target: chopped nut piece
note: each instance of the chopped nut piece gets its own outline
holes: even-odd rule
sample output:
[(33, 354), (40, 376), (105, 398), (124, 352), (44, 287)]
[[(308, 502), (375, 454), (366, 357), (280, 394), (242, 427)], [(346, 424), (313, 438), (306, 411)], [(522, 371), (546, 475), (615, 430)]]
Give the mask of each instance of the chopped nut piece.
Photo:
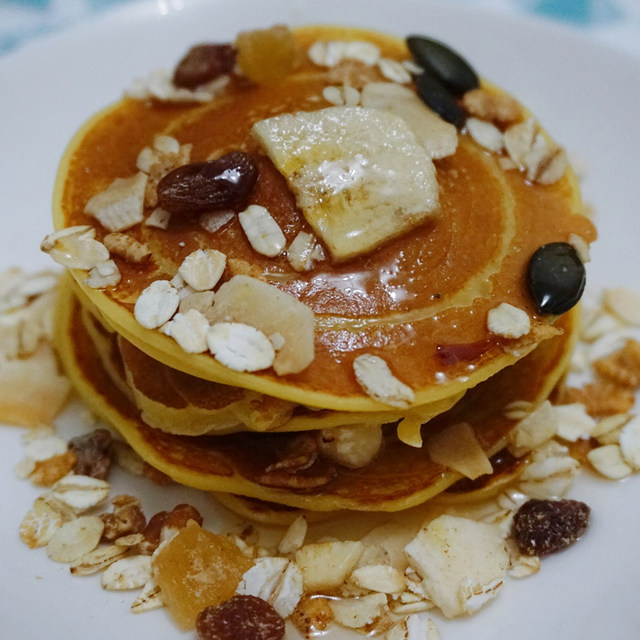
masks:
[(74, 472), (79, 475), (89, 476), (104, 480), (108, 477), (112, 462), (111, 459), (111, 448), (113, 443), (113, 439), (110, 432), (106, 429), (95, 429), (95, 430), (83, 436), (79, 436), (71, 439), (69, 443), (69, 448), (74, 452), (77, 457), (77, 461), (74, 467)]
[(333, 614), (327, 598), (304, 595), (300, 601), (297, 607), (291, 615), (289, 619), (305, 638), (309, 638), (313, 637), (320, 632), (324, 631), (333, 619)]
[(149, 247), (144, 243), (138, 241), (134, 238), (127, 234), (119, 232), (108, 233), (103, 239), (103, 242), (111, 254), (119, 256), (132, 263), (139, 263), (146, 259), (151, 253)]
[(156, 280), (143, 290), (137, 300), (134, 307), (134, 315), (139, 324), (146, 328), (153, 329), (159, 327), (169, 320), (173, 316), (177, 309), (179, 304), (179, 295), (177, 290), (166, 280)]
[(366, 393), (379, 402), (400, 408), (408, 408), (414, 400), (414, 391), (395, 377), (391, 372), (386, 362), (380, 357), (370, 354), (363, 354), (356, 357), (353, 363), (354, 372), (358, 382)]
[(389, 80), (395, 83), (405, 84), (411, 82), (412, 76), (402, 63), (392, 59), (386, 58), (380, 58), (377, 63), (377, 65), (382, 75)]
[(321, 430), (319, 434), (318, 442), (320, 453), (331, 460), (343, 466), (354, 469), (363, 467), (370, 463), (377, 455), (382, 445), (382, 425), (355, 424)]
[(213, 289), (221, 278), (226, 266), (226, 255), (214, 249), (209, 249), (205, 250), (199, 249), (185, 257), (178, 270), (178, 272), (184, 279), (186, 283), (196, 291), (204, 291)]
[(380, 51), (378, 47), (370, 42), (362, 41), (317, 41), (311, 47), (308, 52), (309, 57), (313, 63), (319, 66), (332, 67), (344, 60), (356, 60), (368, 65), (373, 65), (377, 63), (380, 58)]
[(491, 333), (504, 337), (516, 339), (528, 334), (531, 329), (531, 322), (529, 316), (525, 311), (507, 303), (502, 303), (489, 311), (487, 322), (488, 328)]
[(503, 93), (497, 94), (492, 93), (482, 88), (478, 88), (469, 91), (464, 94), (462, 101), (464, 108), (472, 115), (482, 119), (503, 124), (517, 122), (522, 118), (522, 109), (519, 103), (513, 98)]
[[(138, 499), (128, 495), (117, 495), (112, 499), (113, 509), (113, 513), (105, 513), (100, 516), (104, 523), (103, 539), (109, 541), (117, 540), (123, 536), (127, 536), (132, 534), (141, 533), (146, 528), (146, 518), (142, 511), (140, 502)], [(117, 544), (121, 544), (118, 540)]]
[(144, 172), (139, 172), (134, 176), (126, 179), (118, 178), (105, 190), (94, 196), (88, 201), (85, 207), (85, 212), (98, 220), (109, 231), (122, 231), (135, 225), (143, 220), (143, 212), (145, 192), (148, 177)]
[(165, 102), (186, 103), (192, 102), (197, 103), (208, 102), (221, 93), (229, 82), (229, 76), (225, 75), (217, 78), (208, 83), (199, 86), (194, 90), (183, 88), (176, 88), (172, 80), (172, 71), (165, 68), (154, 69), (146, 78), (136, 78), (126, 90), (126, 95), (134, 99), (143, 101), (152, 98)]
[(254, 250), (263, 255), (270, 257), (274, 257), (280, 254), (283, 250), (286, 244), (286, 240), (278, 224), (267, 209), (259, 205), (251, 205), (246, 209), (238, 214), (238, 218), (243, 229), (250, 243)]
[(636, 471), (640, 471), (640, 416), (635, 416), (623, 426), (620, 432), (619, 439), (619, 443), (624, 460)]
[(530, 118), (525, 121), (511, 126), (504, 132), (504, 141), (505, 147), (510, 157), (517, 165), (522, 166), (527, 153), (529, 153), (533, 145), (535, 136), (537, 131), (537, 125), (534, 119)]

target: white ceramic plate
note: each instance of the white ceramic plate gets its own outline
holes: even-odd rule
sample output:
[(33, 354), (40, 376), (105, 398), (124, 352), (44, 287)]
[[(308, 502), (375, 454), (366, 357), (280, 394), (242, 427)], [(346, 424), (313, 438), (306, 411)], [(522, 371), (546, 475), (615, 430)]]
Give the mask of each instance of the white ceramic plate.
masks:
[[(64, 146), (77, 127), (96, 110), (119, 97), (131, 79), (159, 66), (171, 66), (195, 41), (228, 41), (239, 30), (278, 23), (343, 23), (382, 29), (402, 35), (417, 31), (437, 37), (461, 51), (481, 73), (511, 91), (532, 108), (554, 137), (567, 147), (585, 174), (585, 199), (595, 207), (601, 235), (589, 266), (590, 288), (637, 284), (638, 258), (635, 232), (640, 196), (637, 155), (640, 144), (637, 110), (640, 99), (640, 60), (604, 48), (564, 29), (536, 22), (508, 18), (458, 4), (450, 5), (414, 0), (309, 1), (299, 0), (208, 0), (159, 0), (131, 5), (74, 30), (34, 44), (0, 60), (0, 125), (2, 129), (0, 163), (0, 268), (18, 264), (27, 268), (51, 266), (38, 250), (40, 239), (50, 231), (50, 198), (56, 166)], [(447, 623), (437, 620), (444, 640), (591, 639), (609, 637), (625, 640), (639, 637), (640, 609), (637, 602), (640, 550), (636, 535), (640, 527), (640, 480), (635, 478), (616, 484), (585, 477), (572, 493), (590, 504), (593, 510), (591, 530), (578, 545), (563, 553), (544, 560), (541, 574), (519, 582), (511, 580), (498, 598), (473, 619)], [(72, 638), (157, 640), (183, 637), (162, 610), (136, 616), (127, 611), (134, 594), (103, 592), (97, 578), (71, 578), (67, 567), (50, 562), (42, 550), (30, 551), (18, 540), (18, 524), (39, 491), (15, 477), (12, 469), (22, 456), (19, 430), (4, 428), (0, 430), (0, 502), (3, 516), (0, 532), (0, 637), (27, 640)], [(170, 507), (186, 498), (181, 488), (159, 488), (140, 482), (131, 490), (117, 474), (115, 489), (141, 495), (147, 513)], [(205, 513), (208, 525), (215, 526), (211, 503), (206, 496), (188, 496)]]

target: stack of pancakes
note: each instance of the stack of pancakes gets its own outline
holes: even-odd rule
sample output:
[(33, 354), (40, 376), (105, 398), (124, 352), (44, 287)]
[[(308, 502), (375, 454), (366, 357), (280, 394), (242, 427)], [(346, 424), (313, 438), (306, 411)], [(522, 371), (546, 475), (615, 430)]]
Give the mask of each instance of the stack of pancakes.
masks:
[[(60, 167), (54, 203), (55, 229), (89, 225), (100, 242), (111, 232), (86, 210), (87, 202), (115, 181), (137, 174), (140, 152), (163, 135), (190, 146), (190, 162), (212, 160), (236, 149), (253, 157), (260, 175), (243, 204), (191, 215), (171, 215), (165, 229), (145, 223), (158, 206), (145, 203), (142, 221), (120, 230), (149, 251), (141, 261), (111, 252), (121, 278), (114, 285), (91, 287), (86, 269), (71, 268), (61, 287), (57, 313), (57, 345), (63, 364), (80, 394), (147, 462), (183, 484), (229, 496), (318, 511), (351, 510), (395, 511), (419, 504), (447, 489), (463, 476), (491, 478), (492, 466), (516, 423), (504, 410), (512, 402), (525, 401), (535, 407), (545, 400), (565, 371), (576, 331), (576, 312), (541, 314), (527, 282), (528, 263), (538, 247), (579, 237), (587, 245), (596, 234), (584, 216), (576, 181), (569, 169), (552, 184), (535, 183), (516, 167), (508, 169), (503, 152), (489, 152), (462, 127), (454, 152), (432, 159), (437, 181), (437, 205), (414, 223), (346, 256), (333, 249), (331, 232), (324, 237), (307, 214), (309, 199), (255, 129), (255, 124), (282, 115), (336, 108), (326, 87), (363, 89), (370, 82), (389, 82), (377, 66), (353, 59), (322, 66), (305, 55), (317, 42), (372, 42), (384, 59), (402, 63), (410, 57), (404, 42), (388, 36), (349, 29), (318, 27), (295, 30), (296, 65), (282, 77), (262, 84), (235, 71), (211, 101), (170, 103), (127, 97), (91, 119), (72, 140)], [(212, 325), (226, 319), (257, 328), (272, 341), (276, 355), (298, 347), (296, 340), (307, 331), (312, 337), (310, 362), (288, 368), (273, 364), (255, 371), (226, 364), (209, 351), (188, 352), (162, 327), (146, 328), (136, 316), (136, 302), (153, 281), (174, 282), (184, 258), (199, 250), (214, 249), (227, 257), (224, 272), (210, 292), (211, 313), (202, 313)], [(282, 313), (246, 299), (242, 312), (232, 308), (220, 316), (222, 286), (245, 278), (292, 297), (312, 312), (309, 326), (299, 328), (284, 306)], [(237, 216), (252, 205), (264, 207), (282, 230), (287, 246), (273, 257), (255, 250)], [(524, 312), (531, 326), (518, 337), (488, 329), (487, 315), (502, 304)], [(309, 233), (320, 250), (304, 270), (293, 264), (287, 253), (300, 232)], [(371, 385), (354, 364), (363, 358), (377, 370)], [(400, 389), (401, 395), (378, 393), (377, 378)], [(205, 216), (224, 220), (218, 229), (202, 223)], [(402, 190), (404, 175), (398, 174), (395, 188)]]

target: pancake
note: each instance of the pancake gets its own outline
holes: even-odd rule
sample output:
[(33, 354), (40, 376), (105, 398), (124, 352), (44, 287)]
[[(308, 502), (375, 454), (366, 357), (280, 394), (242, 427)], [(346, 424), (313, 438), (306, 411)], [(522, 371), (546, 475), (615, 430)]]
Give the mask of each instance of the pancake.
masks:
[(212, 436), (190, 437), (164, 433), (145, 424), (140, 418), (140, 412), (112, 381), (81, 318), (81, 306), (73, 296), (71, 287), (65, 287), (60, 294), (56, 319), (56, 339), (66, 371), (78, 391), (96, 413), (116, 428), (135, 450), (150, 464), (182, 484), (209, 491), (226, 493), (313, 511), (359, 510), (364, 511), (396, 511), (414, 506), (438, 495), (461, 478), (461, 474), (430, 460), (428, 440), (453, 426), (465, 423), (471, 426), (478, 442), (489, 457), (504, 449), (509, 432), (517, 422), (504, 414), (505, 406), (517, 400), (537, 404), (547, 397), (566, 369), (576, 335), (577, 310), (573, 310), (559, 318), (563, 332), (543, 343), (539, 348), (468, 392), (453, 408), (430, 421), (422, 430), (427, 446), (419, 448), (409, 447), (398, 439), (394, 425), (385, 428), (383, 446), (373, 461), (359, 469), (346, 468), (320, 455), (305, 469), (287, 471), (277, 466), (288, 459), (286, 454), (300, 447), (301, 438), (313, 438), (313, 433), (240, 433)]
[[(395, 405), (404, 410), (429, 406), (444, 410), (464, 393), (525, 356), (557, 332), (556, 313), (541, 312), (530, 292), (526, 276), (532, 256), (540, 247), (577, 238), (585, 245), (595, 238), (594, 228), (583, 212), (577, 182), (570, 168), (550, 184), (533, 181), (517, 168), (506, 170), (505, 153), (489, 153), (464, 127), (455, 135), (456, 151), (432, 160), (437, 184), (436, 204), (399, 232), (386, 232), (372, 249), (353, 248), (345, 239), (365, 234), (367, 224), (360, 218), (336, 240), (334, 228), (324, 233), (295, 181), (300, 176), (285, 164), (264, 128), (272, 132), (272, 117), (291, 114), (320, 117), (323, 127), (336, 112), (350, 125), (361, 116), (385, 123), (384, 109), (333, 106), (325, 89), (348, 85), (363, 90), (372, 83), (397, 84), (416, 92), (415, 82), (390, 83), (377, 67), (351, 61), (332, 67), (317, 64), (303, 54), (320, 41), (370, 41), (378, 47), (383, 60), (399, 62), (410, 58), (404, 42), (389, 36), (339, 27), (313, 27), (294, 30), (298, 66), (276, 82), (257, 83), (233, 74), (217, 97), (202, 104), (170, 104), (126, 98), (96, 115), (79, 130), (67, 149), (59, 169), (54, 200), (54, 224), (58, 232), (76, 225), (87, 225), (101, 242), (110, 234), (86, 208), (89, 201), (103, 193), (113, 181), (135, 179), (140, 152), (152, 147), (157, 136), (169, 136), (183, 147), (190, 145), (190, 162), (202, 162), (238, 151), (253, 157), (259, 174), (254, 188), (221, 227), (213, 232), (202, 228), (202, 215), (173, 214), (166, 230), (146, 224), (155, 207), (145, 204), (141, 221), (125, 229), (127, 238), (143, 244), (151, 255), (135, 262), (112, 250), (110, 256), (121, 279), (111, 286), (91, 287), (87, 269), (70, 269), (80, 291), (110, 330), (151, 359), (194, 378), (241, 389), (298, 406), (340, 412), (386, 412)], [(227, 265), (220, 281), (212, 287), (216, 300), (208, 319), (214, 324), (229, 321), (256, 327), (268, 337), (279, 333), (280, 343), (270, 366), (251, 371), (225, 364), (209, 351), (190, 353), (163, 331), (143, 326), (135, 314), (136, 303), (153, 281), (173, 281), (185, 259), (199, 249), (224, 253)], [(264, 207), (283, 233), (287, 249), (272, 257), (257, 251), (250, 242), (238, 215), (253, 206)], [(375, 393), (353, 371), (361, 355), (385, 363), (403, 391), (400, 400)], [(525, 313), (531, 325), (526, 334), (513, 338), (488, 330), (487, 314), (504, 303)], [(302, 233), (314, 237), (324, 257), (302, 272), (291, 264), (292, 242)], [(142, 390), (132, 364), (126, 370), (128, 385), (156, 427), (167, 429), (157, 399)], [(264, 283), (273, 299), (299, 302), (310, 314), (305, 322), (262, 303), (251, 305), (253, 292), (263, 292), (255, 282)], [(290, 363), (306, 335), (312, 335), (308, 362), (291, 371)], [(254, 284), (250, 294), (222, 295), (226, 285), (248, 276)], [(193, 435), (210, 430), (206, 421), (196, 419)], [(505, 95), (484, 81), (482, 87), (487, 95)], [(524, 125), (530, 116), (524, 109), (517, 122)], [(317, 428), (299, 421), (299, 429)], [(406, 175), (397, 175), (399, 190)], [(377, 230), (380, 222), (373, 219), (369, 225)]]

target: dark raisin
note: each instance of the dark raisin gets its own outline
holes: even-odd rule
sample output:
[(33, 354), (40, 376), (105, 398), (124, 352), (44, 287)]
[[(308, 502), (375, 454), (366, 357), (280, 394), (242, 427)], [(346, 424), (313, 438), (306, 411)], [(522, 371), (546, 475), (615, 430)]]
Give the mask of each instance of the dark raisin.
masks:
[(531, 499), (522, 505), (515, 514), (512, 529), (512, 536), (523, 554), (544, 556), (562, 550), (573, 544), (585, 531), (589, 523), (590, 508), (582, 502), (568, 499), (558, 500), (549, 500)]
[(163, 177), (157, 187), (159, 205), (167, 211), (177, 214), (197, 213), (225, 208), (233, 208), (242, 204), (246, 199), (255, 185), (258, 175), (258, 169), (251, 156), (243, 152), (233, 151), (213, 161), (191, 163), (177, 168)]
[(269, 603), (259, 597), (248, 595), (237, 595), (217, 606), (211, 606), (204, 609), (198, 616), (196, 620), (196, 630), (201, 640), (281, 640), (285, 633), (285, 624), (283, 619)]
[(407, 45), (416, 63), (434, 76), (451, 92), (457, 97), (479, 86), (479, 77), (467, 61), (459, 54), (440, 42), (426, 37), (413, 35), (406, 38)]
[(563, 242), (557, 242), (544, 245), (535, 251), (529, 262), (527, 275), (529, 288), (539, 313), (557, 315), (564, 313), (578, 303), (584, 290), (586, 279), (585, 267), (573, 246)]
[(453, 124), (459, 129), (464, 126), (466, 119), (466, 113), (455, 97), (436, 76), (427, 71), (414, 77), (414, 81), (418, 94), (422, 101), (443, 119)]
[(192, 47), (180, 61), (173, 72), (173, 82), (175, 86), (190, 89), (195, 88), (220, 76), (231, 72), (234, 68), (236, 57), (236, 52), (233, 46), (229, 44), (202, 44)]
[(112, 435), (107, 429), (97, 429), (88, 434), (71, 439), (69, 446), (70, 450), (76, 454), (77, 460), (73, 469), (74, 473), (81, 475), (85, 475), (101, 479), (105, 479), (108, 477), (112, 463), (111, 451), (112, 445)]

